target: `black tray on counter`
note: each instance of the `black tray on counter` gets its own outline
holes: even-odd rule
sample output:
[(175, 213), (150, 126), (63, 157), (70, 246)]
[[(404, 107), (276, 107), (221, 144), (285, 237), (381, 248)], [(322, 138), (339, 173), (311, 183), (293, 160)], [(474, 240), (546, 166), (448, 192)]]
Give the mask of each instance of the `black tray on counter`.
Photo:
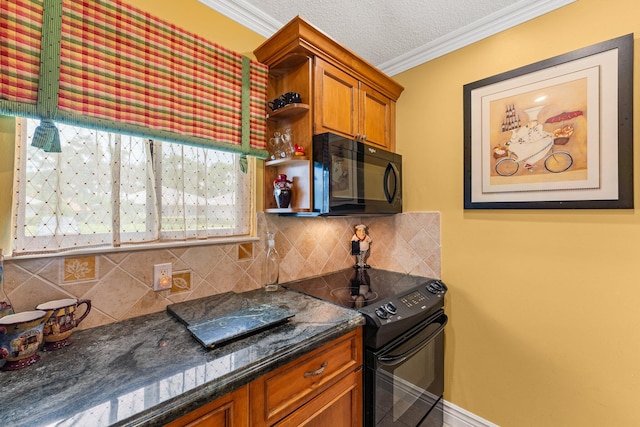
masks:
[[(209, 349), (259, 332), (285, 322), (293, 316), (289, 311), (269, 304), (251, 305), (251, 301), (233, 292), (226, 293), (203, 299), (168, 305), (166, 310), (183, 323), (198, 342)], [(210, 315), (212, 311), (220, 310), (221, 303), (228, 309), (226, 313), (215, 316)]]

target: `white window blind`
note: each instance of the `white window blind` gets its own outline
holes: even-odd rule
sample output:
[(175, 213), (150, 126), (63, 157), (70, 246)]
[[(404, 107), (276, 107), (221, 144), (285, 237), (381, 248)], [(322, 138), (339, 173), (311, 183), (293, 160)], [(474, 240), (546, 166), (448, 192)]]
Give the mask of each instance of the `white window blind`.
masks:
[(31, 146), (31, 139), (38, 122), (30, 119), (17, 119), (16, 171), (14, 175), (14, 255), (40, 254), (95, 247), (116, 247), (162, 241), (186, 241), (210, 238), (249, 235), (251, 226), (253, 169), (245, 174), (240, 171), (239, 155), (210, 149), (147, 139), (59, 124), (62, 152), (57, 154), (47, 153)]

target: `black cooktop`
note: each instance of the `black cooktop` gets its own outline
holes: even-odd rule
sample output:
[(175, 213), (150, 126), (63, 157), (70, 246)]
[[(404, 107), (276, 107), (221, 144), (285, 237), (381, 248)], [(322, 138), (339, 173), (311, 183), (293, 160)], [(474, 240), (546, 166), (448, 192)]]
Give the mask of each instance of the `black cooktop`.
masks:
[(356, 269), (352, 268), (336, 272), (283, 284), (285, 288), (297, 291), (333, 303), (358, 310), (366, 317), (365, 338), (369, 346), (377, 348), (431, 316), (443, 307), (443, 298), (448, 288), (438, 279), (376, 269)]
[(295, 290), (343, 306), (357, 309), (374, 304), (410, 290), (431, 279), (429, 278), (384, 270), (374, 269), (357, 269), (351, 268), (336, 272), (283, 284), (286, 288)]

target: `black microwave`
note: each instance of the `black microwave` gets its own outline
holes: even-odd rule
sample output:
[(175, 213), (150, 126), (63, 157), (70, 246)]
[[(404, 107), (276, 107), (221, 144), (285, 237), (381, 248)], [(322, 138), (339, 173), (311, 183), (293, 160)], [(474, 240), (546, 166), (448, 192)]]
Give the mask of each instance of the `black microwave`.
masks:
[(330, 133), (324, 133), (313, 136), (313, 213), (317, 215), (381, 215), (402, 213), (402, 156), (361, 142)]

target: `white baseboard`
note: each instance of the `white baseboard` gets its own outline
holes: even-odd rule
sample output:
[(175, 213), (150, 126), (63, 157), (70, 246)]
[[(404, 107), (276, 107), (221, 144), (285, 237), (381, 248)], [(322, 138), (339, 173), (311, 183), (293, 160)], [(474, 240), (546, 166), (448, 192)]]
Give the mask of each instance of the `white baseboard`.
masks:
[(499, 426), (476, 415), (450, 402), (444, 401), (443, 409), (444, 413), (444, 423), (449, 427), (499, 427)]

